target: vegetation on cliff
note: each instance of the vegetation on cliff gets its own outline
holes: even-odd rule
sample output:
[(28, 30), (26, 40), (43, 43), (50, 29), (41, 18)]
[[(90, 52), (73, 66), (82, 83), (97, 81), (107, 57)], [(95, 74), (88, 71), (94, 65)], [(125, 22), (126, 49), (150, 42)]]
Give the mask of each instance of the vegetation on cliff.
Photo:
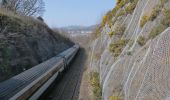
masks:
[(95, 72), (91, 72), (90, 75), (90, 83), (93, 88), (93, 92), (94, 96), (93, 100), (101, 100), (102, 91), (100, 83), (99, 74), (100, 73)]
[(119, 40), (111, 44), (110, 43), (109, 50), (113, 55), (114, 57), (118, 57), (121, 53), (124, 47), (125, 47), (129, 40), (123, 39), (119, 39)]
[(39, 17), (38, 19), (32, 17), (24, 16), (15, 13), (15, 12), (5, 9), (1, 8), (0, 11), (0, 72), (1, 78), (0, 76), (0, 81), (2, 81), (20, 73), (54, 56), (58, 53), (72, 45), (72, 43), (68, 40), (61, 36), (57, 33), (52, 30), (44, 23), (42, 18)]

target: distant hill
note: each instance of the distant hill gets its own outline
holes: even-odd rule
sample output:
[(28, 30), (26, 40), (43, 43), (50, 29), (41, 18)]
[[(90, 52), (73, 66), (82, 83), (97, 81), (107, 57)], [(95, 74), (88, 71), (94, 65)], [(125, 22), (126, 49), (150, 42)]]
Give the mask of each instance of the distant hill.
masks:
[(59, 30), (64, 31), (68, 33), (91, 33), (95, 30), (96, 26), (97, 25), (87, 26), (78, 26), (74, 25), (76, 26), (72, 25), (74, 26), (70, 26), (59, 28)]

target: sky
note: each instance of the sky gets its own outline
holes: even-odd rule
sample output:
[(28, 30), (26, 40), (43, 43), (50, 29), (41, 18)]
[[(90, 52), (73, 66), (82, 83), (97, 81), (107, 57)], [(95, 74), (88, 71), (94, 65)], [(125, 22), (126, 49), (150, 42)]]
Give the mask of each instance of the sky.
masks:
[(115, 1), (117, 0), (44, 0), (46, 8), (45, 6), (45, 8), (46, 10), (43, 17), (48, 25), (51, 27), (64, 27), (68, 26), (75, 25), (87, 26), (94, 25), (100, 22), (102, 17), (106, 12), (110, 10), (115, 6)]

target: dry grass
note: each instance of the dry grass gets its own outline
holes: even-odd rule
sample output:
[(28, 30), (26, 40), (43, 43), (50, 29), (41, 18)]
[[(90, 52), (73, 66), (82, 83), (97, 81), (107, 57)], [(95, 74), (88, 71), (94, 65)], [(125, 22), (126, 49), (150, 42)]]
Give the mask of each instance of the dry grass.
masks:
[(93, 88), (94, 100), (101, 100), (102, 92), (102, 90), (100, 84), (99, 73), (97, 72), (91, 72), (90, 75), (90, 83)]
[(129, 40), (121, 39), (116, 42), (111, 44), (110, 43), (109, 50), (113, 55), (114, 57), (118, 57), (121, 53), (124, 47), (125, 47)]
[(140, 27), (142, 27), (148, 22), (149, 18), (148, 16), (144, 15), (140, 21)]
[(140, 46), (144, 46), (146, 43), (146, 39), (142, 36), (140, 36), (137, 41)]
[(40, 24), (44, 26), (48, 26), (43, 22), (41, 21), (36, 19), (36, 18), (29, 16), (25, 16), (17, 14), (16, 13), (3, 8), (0, 8), (0, 17), (3, 16), (7, 16), (11, 18), (18, 19), (19, 19), (23, 22), (27, 23), (28, 24), (34, 24), (32, 25), (36, 24)]

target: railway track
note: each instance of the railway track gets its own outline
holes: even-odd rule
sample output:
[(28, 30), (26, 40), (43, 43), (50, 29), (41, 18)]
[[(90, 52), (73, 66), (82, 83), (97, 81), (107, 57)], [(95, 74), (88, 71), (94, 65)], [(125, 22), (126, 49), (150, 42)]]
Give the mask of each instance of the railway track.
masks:
[(84, 64), (86, 57), (84, 49), (80, 49), (80, 50), (77, 55), (77, 56), (72, 63), (71, 63), (69, 68), (61, 78), (61, 79), (56, 82), (51, 86), (50, 90), (48, 90), (48, 92), (45, 97), (41, 97), (40, 100), (69, 100), (77, 100), (79, 95), (80, 85), (81, 80), (83, 72)]

